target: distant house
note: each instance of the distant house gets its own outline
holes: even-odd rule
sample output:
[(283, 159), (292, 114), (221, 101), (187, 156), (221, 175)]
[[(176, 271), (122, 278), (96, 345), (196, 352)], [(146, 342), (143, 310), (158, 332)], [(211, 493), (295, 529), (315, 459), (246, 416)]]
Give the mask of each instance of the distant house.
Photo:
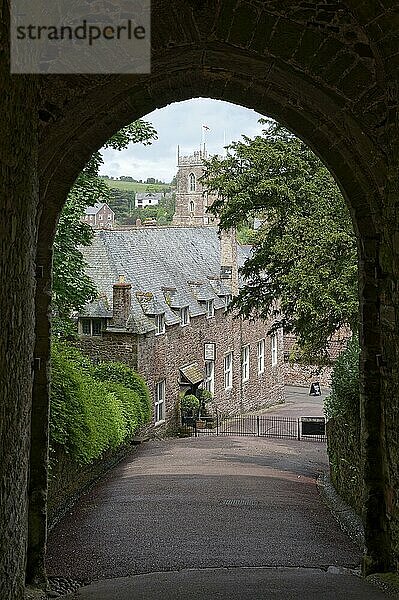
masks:
[(82, 221), (90, 225), (95, 229), (112, 229), (114, 223), (115, 217), (114, 211), (105, 203), (98, 202), (93, 206), (88, 206), (85, 211), (85, 213), (82, 218)]
[(137, 192), (135, 195), (135, 208), (144, 208), (148, 206), (154, 206), (158, 205), (160, 200), (161, 200), (165, 197), (164, 193), (160, 192)]

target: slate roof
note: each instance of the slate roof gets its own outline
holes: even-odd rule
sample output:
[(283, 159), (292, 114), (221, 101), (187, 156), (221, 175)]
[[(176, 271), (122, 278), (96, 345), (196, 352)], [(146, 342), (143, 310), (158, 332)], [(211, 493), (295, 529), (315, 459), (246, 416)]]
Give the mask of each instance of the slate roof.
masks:
[[(87, 273), (94, 281), (100, 294), (105, 295), (108, 301), (108, 306), (112, 308), (113, 284), (117, 282), (120, 275), (124, 275), (126, 282), (132, 284), (132, 299), (131, 312), (127, 325), (130, 330), (139, 333), (144, 333), (155, 329), (154, 315), (164, 313), (166, 325), (178, 324), (180, 320), (178, 309), (188, 305), (191, 317), (206, 313), (205, 299), (213, 299), (215, 310), (225, 308), (224, 296), (231, 294), (227, 282), (220, 280), (220, 244), (217, 227), (182, 227), (146, 227), (120, 231), (116, 230), (96, 230), (92, 246), (81, 249), (88, 265)], [(243, 249), (238, 245), (238, 261), (240, 267), (248, 256), (247, 248)], [(95, 316), (95, 309), (85, 308), (83, 313)]]
[(85, 212), (86, 215), (94, 215), (98, 213), (104, 206), (108, 206), (109, 209), (112, 210), (106, 203), (97, 202), (93, 205), (95, 206), (90, 206), (86, 207)]

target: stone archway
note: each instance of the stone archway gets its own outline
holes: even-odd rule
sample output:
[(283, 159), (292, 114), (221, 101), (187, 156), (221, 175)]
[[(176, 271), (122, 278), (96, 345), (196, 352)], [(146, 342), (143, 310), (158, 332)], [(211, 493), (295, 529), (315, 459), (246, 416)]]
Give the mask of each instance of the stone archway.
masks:
[[(151, 76), (93, 76), (9, 77), (6, 67), (2, 84), (9, 93), (6, 100), (18, 149), (23, 147), (24, 134), (30, 140), (29, 152), (13, 152), (13, 139), (6, 139), (10, 156), (24, 160), (23, 170), (30, 185), (14, 190), (15, 206), (22, 206), (27, 195), (34, 212), (35, 177), (38, 172), (41, 192), (38, 212), (37, 245), (34, 232), (20, 252), (30, 258), (30, 269), (21, 270), (20, 290), (27, 289), (32, 299), (32, 253), (36, 253), (37, 278), (36, 299), (36, 340), (34, 350), (28, 334), (23, 354), (26, 365), (30, 357), (36, 357), (33, 395), (28, 580), (44, 580), (46, 460), (48, 403), (49, 309), (52, 243), (57, 219), (69, 188), (88, 158), (121, 126), (169, 102), (200, 96), (229, 100), (271, 116), (297, 133), (316, 151), (333, 173), (348, 203), (358, 238), (361, 310), (363, 451), (365, 464), (365, 515), (367, 546), (365, 572), (394, 568), (398, 554), (394, 534), (399, 526), (395, 428), (399, 397), (399, 380), (395, 369), (399, 344), (396, 316), (399, 248), (396, 211), (398, 138), (397, 117), (398, 95), (397, 63), (392, 49), (396, 25), (388, 9), (377, 8), (374, 2), (329, 4), (294, 1), (247, 2), (243, 0), (172, 1), (153, 0), (153, 55)], [(23, 523), (4, 552), (20, 575), (23, 571)], [(13, 417), (20, 437), (26, 438), (26, 424), (21, 423), (30, 405), (29, 378), (18, 370), (19, 381), (25, 384), (20, 411)], [(15, 184), (15, 165), (11, 162), (2, 185)], [(8, 511), (20, 523), (27, 505), (15, 510), (15, 498)], [(12, 251), (9, 255), (17, 273), (17, 256)], [(7, 486), (11, 499), (17, 488), (11, 482)], [(21, 215), (20, 222), (22, 227), (33, 215)], [(12, 225), (4, 239), (12, 244)], [(36, 145), (36, 125), (41, 143)], [(18, 557), (10, 546), (19, 546)], [(11, 405), (11, 391), (5, 399)], [(25, 326), (31, 332), (31, 321)]]

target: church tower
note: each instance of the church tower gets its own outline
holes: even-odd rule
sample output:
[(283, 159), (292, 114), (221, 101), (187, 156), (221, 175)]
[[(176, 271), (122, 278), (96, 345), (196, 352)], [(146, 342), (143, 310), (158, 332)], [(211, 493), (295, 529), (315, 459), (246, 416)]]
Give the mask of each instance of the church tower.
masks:
[(195, 151), (191, 156), (180, 156), (178, 149), (178, 169), (176, 177), (176, 208), (173, 220), (173, 225), (183, 225), (187, 226), (194, 225), (201, 226), (210, 224), (217, 225), (217, 220), (210, 214), (206, 214), (206, 208), (211, 205), (216, 197), (203, 193), (203, 186), (200, 179), (204, 172), (204, 165), (203, 161), (207, 157), (205, 147), (203, 150)]

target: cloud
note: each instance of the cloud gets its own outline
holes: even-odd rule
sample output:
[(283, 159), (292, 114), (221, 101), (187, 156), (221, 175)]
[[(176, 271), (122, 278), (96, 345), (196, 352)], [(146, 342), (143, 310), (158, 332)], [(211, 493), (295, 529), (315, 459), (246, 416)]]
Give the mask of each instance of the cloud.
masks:
[(123, 175), (131, 176), (136, 179), (146, 179), (151, 176), (169, 183), (177, 171), (177, 145), (181, 154), (190, 154), (201, 146), (203, 140), (202, 133), (202, 125), (206, 125), (210, 128), (206, 133), (206, 146), (209, 154), (222, 154), (225, 139), (227, 145), (233, 140), (238, 140), (244, 134), (250, 137), (260, 133), (262, 128), (257, 122), (261, 115), (252, 110), (226, 102), (203, 98), (199, 98), (176, 103), (155, 111), (143, 118), (153, 124), (158, 133), (158, 139), (149, 146), (133, 144), (123, 151), (108, 149), (102, 151), (104, 162), (100, 172), (117, 178)]

